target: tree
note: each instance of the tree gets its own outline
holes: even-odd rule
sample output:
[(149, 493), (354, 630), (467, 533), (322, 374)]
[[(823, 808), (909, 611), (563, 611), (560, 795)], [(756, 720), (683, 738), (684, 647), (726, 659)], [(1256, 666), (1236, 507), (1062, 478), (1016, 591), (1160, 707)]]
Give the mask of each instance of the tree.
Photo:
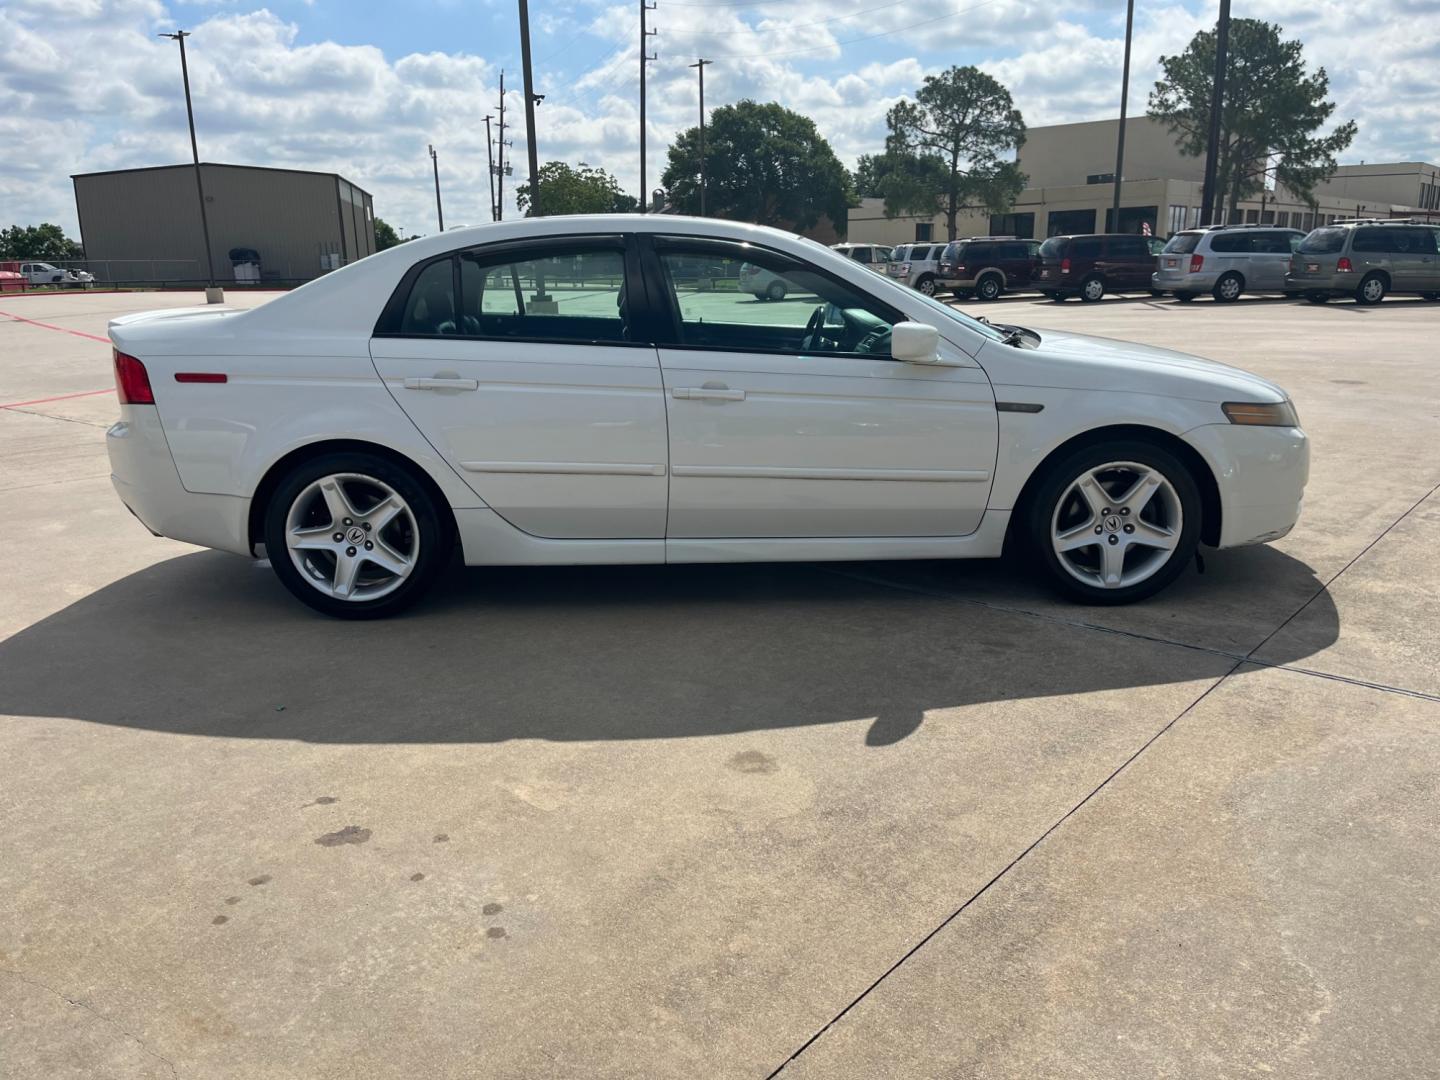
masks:
[(60, 226), (50, 223), (43, 223), (37, 226), (15, 226), (0, 230), (0, 258), (57, 261), (83, 259), (85, 254), (79, 244), (65, 236)]
[[(953, 67), (939, 76), (927, 76), (913, 101), (901, 100), (887, 113), (887, 158), (918, 159), (918, 163), (899, 170), (900, 179), (886, 183), (886, 213), (945, 213), (949, 240), (956, 237), (958, 212), (965, 207), (981, 208), (993, 214), (1007, 211), (1026, 182), (1016, 162), (1002, 160), (1002, 155), (1015, 151), (1024, 143), (1026, 128), (1008, 90), (993, 78), (973, 66)], [(942, 180), (940, 187), (932, 186), (934, 176)]]
[[(707, 121), (705, 144), (706, 210), (710, 216), (804, 230), (816, 225), (822, 215), (828, 217), (838, 232), (845, 232), (852, 190), (850, 176), (812, 120), (777, 104), (743, 100), (714, 110)], [(700, 213), (699, 126), (682, 131), (670, 148), (662, 180), (673, 206), (685, 213)]]
[(393, 227), (377, 216), (374, 220), (374, 233), (377, 252), (396, 246), (403, 242)]
[[(1350, 145), (1357, 131), (1354, 121), (1346, 121), (1326, 136), (1315, 135), (1335, 111), (1335, 103), (1326, 100), (1329, 79), (1323, 67), (1308, 75), (1300, 41), (1283, 41), (1281, 27), (1255, 19), (1231, 20), (1216, 172), (1219, 191), (1226, 193), (1232, 218), (1239, 201), (1260, 191), (1270, 176), (1304, 201), (1313, 201), (1313, 188), (1334, 173), (1337, 155)], [(1206, 154), (1215, 66), (1215, 30), (1197, 32), (1181, 55), (1160, 57), (1163, 75), (1149, 95), (1148, 114), (1167, 125), (1185, 155), (1195, 157)], [(1217, 194), (1216, 206), (1226, 204)]]
[(888, 152), (876, 155), (861, 155), (855, 175), (856, 194), (862, 198), (882, 198), (886, 200), (886, 214), (891, 217), (908, 212), (912, 206), (923, 212), (928, 209), (933, 213), (948, 178), (948, 171), (940, 158), (932, 155), (922, 156), (907, 153)]
[[(546, 216), (554, 215), (631, 212), (638, 207), (637, 199), (622, 192), (615, 178), (603, 170), (583, 163), (577, 169), (561, 161), (549, 161), (539, 168), (542, 213)], [(531, 201), (530, 181), (526, 180), (517, 186), (516, 203), (523, 214), (528, 211)]]

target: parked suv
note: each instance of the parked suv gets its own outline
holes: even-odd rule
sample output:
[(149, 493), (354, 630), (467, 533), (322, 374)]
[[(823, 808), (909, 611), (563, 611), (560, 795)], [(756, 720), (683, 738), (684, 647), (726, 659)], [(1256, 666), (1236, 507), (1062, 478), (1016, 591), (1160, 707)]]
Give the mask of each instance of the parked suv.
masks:
[(1180, 301), (1189, 301), (1207, 291), (1219, 302), (1232, 302), (1245, 292), (1283, 292), (1291, 256), (1306, 235), (1302, 231), (1255, 225), (1234, 225), (1185, 230), (1173, 235), (1160, 253), (1152, 279), (1152, 290), (1158, 294), (1171, 293)]
[(1038, 260), (1039, 242), (1032, 240), (1023, 240), (1012, 237), (977, 237), (953, 242), (946, 247), (940, 259), (940, 287), (963, 297), (973, 296), (989, 302), (1007, 291), (1031, 288), (1034, 269)]
[(1051, 237), (1040, 246), (1034, 286), (1053, 300), (1060, 301), (1077, 295), (1087, 302), (1098, 301), (1107, 292), (1149, 292), (1156, 259), (1145, 236), (1137, 234), (1083, 234)]
[(945, 248), (945, 244), (924, 243), (896, 246), (885, 269), (891, 278), (916, 289), (928, 297), (936, 293), (936, 278), (940, 255)]
[(1407, 221), (1361, 219), (1317, 228), (1305, 237), (1290, 260), (1283, 287), (1288, 294), (1299, 294), (1318, 304), (1337, 296), (1353, 296), (1358, 304), (1378, 304), (1389, 292), (1418, 293), (1430, 300), (1440, 299), (1440, 227)]
[(891, 248), (884, 245), (865, 243), (841, 243), (832, 245), (832, 249), (845, 256), (863, 264), (880, 273), (884, 273), (891, 256)]

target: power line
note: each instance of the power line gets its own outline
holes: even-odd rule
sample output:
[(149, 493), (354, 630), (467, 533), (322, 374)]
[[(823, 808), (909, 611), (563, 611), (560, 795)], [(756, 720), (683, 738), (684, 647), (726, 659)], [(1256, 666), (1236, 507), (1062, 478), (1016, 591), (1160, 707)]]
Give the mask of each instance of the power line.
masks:
[[(780, 32), (792, 29), (813, 27), (844, 20), (903, 5), (913, 6), (913, 0), (892, 0), (892, 2), (841, 15), (813, 21), (798, 21), (760, 28), (750, 26), (740, 30), (704, 31), (674, 30), (666, 29), (666, 33), (690, 37), (731, 36), (750, 34), (767, 34)], [(667, 7), (673, 5), (667, 1)]]

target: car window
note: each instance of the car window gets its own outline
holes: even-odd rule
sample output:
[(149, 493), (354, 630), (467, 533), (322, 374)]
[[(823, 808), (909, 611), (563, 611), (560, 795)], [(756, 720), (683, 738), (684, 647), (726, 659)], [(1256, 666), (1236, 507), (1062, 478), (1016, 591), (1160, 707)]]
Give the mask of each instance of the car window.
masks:
[(1063, 255), (1066, 245), (1066, 237), (1051, 237), (1042, 243), (1038, 253), (1044, 258), (1058, 258)]
[(1144, 237), (1138, 236), (1112, 236), (1107, 239), (1108, 255), (1113, 258), (1136, 259), (1144, 259), (1150, 257), (1150, 251)]
[(478, 248), (430, 263), (415, 277), (395, 327), (380, 330), (407, 336), (449, 336), (584, 343), (627, 342), (623, 253), (619, 250), (567, 250), (564, 246), (547, 248), (527, 257), (497, 255)]
[[(776, 352), (800, 354), (835, 354), (889, 359), (890, 328), (904, 316), (853, 286), (832, 278), (810, 264), (770, 252), (739, 248), (748, 264), (758, 267), (784, 286), (781, 300), (761, 299), (725, 280), (707, 289), (693, 288), (675, 279), (674, 267), (691, 253), (681, 239), (664, 243), (659, 254), (666, 288), (678, 317), (675, 345), (743, 352)], [(706, 250), (715, 250), (719, 245), (705, 245)]]
[(1346, 235), (1346, 229), (1331, 227), (1327, 227), (1314, 230), (1308, 234), (1297, 249), (1300, 254), (1335, 254), (1344, 250)]
[(1251, 234), (1243, 231), (1216, 233), (1211, 238), (1210, 248), (1213, 252), (1229, 254), (1247, 252), (1251, 250)]
[(1306, 237), (1306, 233), (1297, 232), (1293, 232), (1286, 235), (1286, 245), (1289, 252), (1293, 253), (1299, 250)]
[(1195, 251), (1203, 235), (1199, 233), (1182, 232), (1172, 236), (1163, 249), (1163, 253), (1170, 254), (1188, 254)]
[(989, 243), (971, 243), (964, 249), (964, 256), (965, 260), (976, 262), (994, 262), (997, 257), (997, 245)]
[(1380, 228), (1361, 228), (1356, 230), (1352, 245), (1352, 251), (1373, 253), (1391, 250), (1389, 246), (1386, 234), (1392, 230)]
[(1098, 258), (1101, 251), (1101, 238), (1094, 236), (1072, 238), (1068, 252), (1071, 257), (1076, 259), (1089, 258)]

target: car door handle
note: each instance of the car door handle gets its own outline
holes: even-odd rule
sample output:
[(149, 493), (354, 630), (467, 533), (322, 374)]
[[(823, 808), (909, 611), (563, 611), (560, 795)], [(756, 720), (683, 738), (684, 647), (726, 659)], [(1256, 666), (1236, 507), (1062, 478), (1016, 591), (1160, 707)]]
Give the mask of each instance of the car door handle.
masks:
[(726, 387), (707, 384), (700, 388), (682, 387), (672, 388), (672, 396), (677, 399), (688, 400), (740, 401), (745, 400), (746, 392), (742, 389), (733, 390)]
[(455, 377), (434, 377), (430, 378), (404, 378), (403, 387), (410, 390), (449, 391), (461, 390), (468, 391), (478, 390), (478, 380)]

